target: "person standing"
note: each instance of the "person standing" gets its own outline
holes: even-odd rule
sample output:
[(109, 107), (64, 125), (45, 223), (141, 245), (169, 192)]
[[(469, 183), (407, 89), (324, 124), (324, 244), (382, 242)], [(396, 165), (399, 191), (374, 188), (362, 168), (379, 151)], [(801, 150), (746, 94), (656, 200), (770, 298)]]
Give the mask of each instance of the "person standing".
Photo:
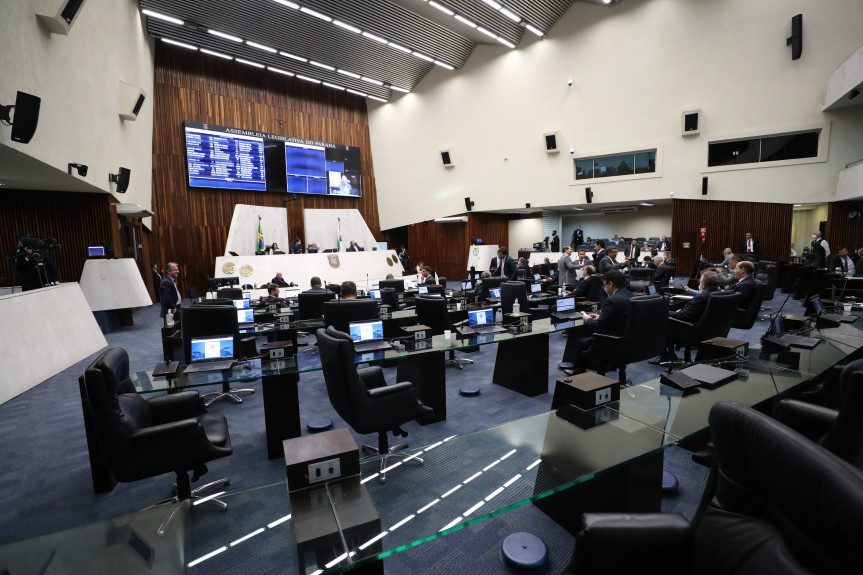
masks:
[(811, 244), (810, 253), (810, 266), (820, 268), (826, 266), (830, 252), (830, 248), (828, 243), (822, 236), (821, 231), (815, 231), (812, 235), (813, 240)]
[(180, 306), (182, 299), (177, 283), (177, 279), (180, 271), (177, 263), (173, 262), (168, 262), (165, 268), (165, 275), (162, 279), (159, 287), (161, 307), (160, 313), (160, 317), (164, 319), (169, 311), (174, 315)]
[(154, 289), (155, 299), (156, 302), (160, 302), (160, 286), (162, 279), (162, 277), (158, 270), (158, 265), (154, 263), (151, 270), (152, 274), (152, 280)]
[(751, 232), (746, 232), (744, 241), (740, 243), (742, 244), (739, 253), (749, 260), (757, 260), (759, 259), (758, 255), (760, 251), (760, 241), (754, 238)]
[(573, 286), (576, 282), (576, 265), (571, 261), (572, 246), (564, 246), (563, 253), (559, 259), (558, 263), (559, 285), (564, 286)]
[(492, 277), (503, 277), (509, 280), (515, 280), (517, 273), (517, 265), (514, 259), (509, 256), (507, 248), (504, 245), (498, 248), (497, 257), (492, 259), (490, 265), (490, 270)]
[(571, 242), (572, 246), (578, 246), (584, 244), (584, 234), (580, 226), (576, 226), (576, 228), (573, 233)]
[(624, 254), (627, 260), (631, 266), (635, 266), (638, 262), (638, 259), (641, 253), (641, 250), (638, 244), (636, 239), (632, 239), (629, 246), (626, 247)]
[(551, 243), (550, 250), (551, 252), (555, 253), (560, 251), (560, 238), (557, 234), (557, 230), (553, 230), (552, 233)]

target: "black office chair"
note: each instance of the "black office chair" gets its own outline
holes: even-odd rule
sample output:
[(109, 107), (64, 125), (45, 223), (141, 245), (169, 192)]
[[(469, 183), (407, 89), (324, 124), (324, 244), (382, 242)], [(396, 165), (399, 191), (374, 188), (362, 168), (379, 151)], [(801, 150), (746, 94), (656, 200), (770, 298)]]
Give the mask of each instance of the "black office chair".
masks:
[(189, 297), (192, 302), (197, 301), (200, 297), (199, 293), (196, 287), (194, 286), (188, 286), (188, 291)]
[(220, 288), (217, 292), (217, 298), (235, 300), (243, 298), (242, 290), (239, 288)]
[(709, 423), (717, 455), (698, 511), (690, 523), (681, 514), (584, 514), (582, 529), (576, 537), (574, 556), (566, 572), (580, 575), (642, 573), (717, 575), (761, 575), (767, 573), (859, 573), (863, 560), (863, 521), (863, 473), (820, 446), (774, 420), (742, 404), (719, 402), (710, 410)]
[(482, 279), (483, 286), (488, 290), (496, 288), (499, 288), (504, 281), (507, 281), (506, 278), (496, 277), (490, 277)]
[(432, 409), (422, 404), (418, 398), (411, 382), (402, 382), (387, 386), (382, 368), (375, 366), (358, 370), (354, 362), (355, 354), (353, 341), (349, 335), (331, 327), (317, 330), (316, 334), (329, 399), (336, 412), (359, 434), (378, 433), (378, 448), (363, 445), (363, 448), (374, 451), (381, 455), (380, 482), (386, 481), (385, 470), (389, 457), (401, 457), (422, 464), (423, 460), (418, 457), (392, 452), (399, 448), (406, 447), (406, 443), (390, 447), (388, 442), (387, 433), (391, 431), (394, 436), (406, 437), (407, 433), (400, 426), (405, 423), (431, 413)]
[[(455, 330), (447, 306), (446, 300), (439, 298), (430, 298), (422, 296), (418, 296), (415, 300), (417, 317), (418, 323), (429, 327), (432, 331), (433, 335), (441, 335), (447, 330), (454, 332)], [(473, 360), (455, 357), (455, 350), (450, 349), (448, 355), (446, 362), (447, 365), (455, 365), (459, 370), (463, 369), (463, 363), (473, 364)]]
[(341, 295), (341, 284), (327, 284), (326, 287), (327, 290), (337, 295)]
[(755, 294), (747, 307), (736, 310), (733, 322), (732, 327), (736, 329), (743, 329), (747, 330), (753, 327), (755, 322), (758, 317), (761, 306), (767, 295), (767, 285), (756, 280)]
[(202, 299), (192, 302), (193, 306), (234, 306), (233, 300), (226, 298), (212, 298), (210, 299)]
[(521, 313), (529, 313), (527, 296), (526, 295), (526, 287), (524, 283), (519, 281), (506, 281), (500, 284), (501, 292), (501, 305), (502, 313), (507, 314), (513, 313), (513, 303), (517, 300), (519, 303)]
[[(129, 378), (129, 358), (124, 348), (112, 347), (100, 354), (86, 369), (80, 379), (86, 398), (85, 406), (93, 421), (92, 433), (97, 438), (104, 461), (114, 478), (121, 482), (132, 482), (172, 472), (176, 475), (175, 496), (168, 501), (186, 500), (199, 495), (201, 491), (210, 487), (229, 485), (229, 479), (221, 479), (191, 490), (191, 484), (207, 472), (207, 462), (232, 454), (232, 450), (227, 423), (224, 414), (208, 412), (196, 391), (185, 391), (145, 398), (137, 393)], [(226, 511), (227, 505), (217, 500), (211, 500)], [(160, 529), (160, 534), (164, 533), (167, 520)], [(188, 471), (194, 473), (190, 482)]]
[(336, 301), (329, 301), (324, 303), (324, 325), (333, 327), (340, 332), (349, 333), (349, 322), (368, 320), (379, 318), (379, 310), (376, 300), (369, 300), (343, 299)]
[(438, 285), (444, 288), (446, 288), (446, 286), (447, 278), (445, 277), (438, 276)]
[(857, 468), (863, 471), (863, 359), (848, 364), (840, 377), (841, 406), (838, 410), (795, 399), (781, 399), (774, 410), (774, 417), (778, 420), (819, 444)]
[[(191, 339), (197, 337), (233, 334), (235, 354), (240, 359), (257, 355), (256, 342), (256, 336), (245, 336), (240, 334), (238, 324), (237, 309), (232, 305), (196, 305), (182, 310), (182, 333), (184, 353), (187, 363), (191, 357)], [(218, 392), (213, 392), (202, 395), (202, 399), (212, 396), (212, 399), (206, 400), (205, 405), (209, 406), (212, 402), (225, 398), (229, 398), (237, 403), (242, 403), (242, 399), (236, 394), (241, 393), (255, 393), (254, 389), (250, 388), (232, 389), (227, 381), (222, 383), (222, 390)]]
[[(760, 260), (758, 270), (755, 274), (755, 278), (756, 280), (766, 284), (766, 292), (764, 297), (764, 301), (771, 301), (774, 297), (775, 291), (777, 284), (777, 267), (774, 262), (770, 262), (766, 260)], [(762, 308), (762, 310), (766, 310), (766, 308)]]
[(441, 285), (437, 284), (435, 285), (431, 285), (425, 286), (428, 290), (428, 294), (434, 294), (444, 296), (445, 294), (445, 287)]
[(302, 292), (298, 294), (298, 309), (297, 316), (299, 320), (320, 319), (323, 317), (323, 307), (325, 302), (335, 299), (336, 294), (328, 291), (326, 292)]
[(580, 296), (574, 299), (578, 301), (587, 301), (601, 303), (607, 296), (603, 284), (602, 274), (596, 273), (581, 281), (586, 281), (590, 282), (587, 294), (584, 298)]
[(392, 288), (397, 292), (404, 292), (405, 286), (404, 279), (395, 279), (391, 280), (379, 280), (379, 289)]
[(649, 268), (634, 267), (630, 269), (628, 273), (628, 289), (634, 293), (646, 291), (647, 287), (654, 282), (654, 270)]
[(623, 336), (617, 336), (598, 333), (594, 333), (593, 356), (597, 365), (597, 373), (604, 375), (609, 368), (619, 370), (619, 382), (626, 383), (626, 366), (661, 354), (667, 343), (668, 321), (668, 307), (662, 295), (651, 295), (635, 296), (629, 300), (629, 308), (625, 330)]
[(694, 324), (673, 317), (669, 317), (671, 338), (673, 344), (683, 346), (685, 350), (684, 361), (691, 363), (691, 348), (696, 347), (705, 340), (715, 337), (726, 337), (731, 327), (742, 294), (730, 292), (716, 292), (711, 295), (704, 312), (698, 322)]
[(398, 292), (393, 288), (381, 288), (380, 291), (382, 304), (390, 306), (391, 311), (397, 311), (402, 308), (402, 304), (398, 298)]

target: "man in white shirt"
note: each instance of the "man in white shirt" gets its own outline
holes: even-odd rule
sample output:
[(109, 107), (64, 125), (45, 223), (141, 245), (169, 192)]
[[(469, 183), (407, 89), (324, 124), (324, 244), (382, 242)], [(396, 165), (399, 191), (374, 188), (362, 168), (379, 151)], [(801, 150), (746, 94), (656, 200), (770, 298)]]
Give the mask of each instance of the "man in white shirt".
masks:
[(856, 269), (855, 262), (849, 257), (847, 248), (841, 247), (837, 251), (837, 255), (831, 260), (830, 268), (840, 272), (847, 277), (853, 277), (856, 273)]

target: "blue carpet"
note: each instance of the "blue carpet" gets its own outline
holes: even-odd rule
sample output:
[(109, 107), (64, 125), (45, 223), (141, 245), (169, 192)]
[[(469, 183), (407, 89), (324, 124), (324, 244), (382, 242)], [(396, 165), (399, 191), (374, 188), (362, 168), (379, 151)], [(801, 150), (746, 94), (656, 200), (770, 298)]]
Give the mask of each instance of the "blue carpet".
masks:
[[(165, 476), (119, 485), (109, 494), (93, 495), (77, 379), (97, 353), (0, 406), (0, 448), (4, 461), (4, 472), (0, 481), (0, 544), (138, 510), (170, 495), (172, 478)], [(527, 505), (487, 521), (392, 556), (385, 561), (387, 573), (506, 573), (498, 557), (500, 541), (513, 531), (530, 531), (545, 540), (551, 551), (551, 574), (566, 566), (575, 540), (533, 506)], [(480, 351), (466, 356), (476, 361), (462, 370), (447, 368), (447, 420), (423, 427), (412, 422), (404, 426), (413, 445), (429, 444), (454, 434), (462, 434), (549, 410), (555, 381), (562, 373), (555, 367), (562, 356), (566, 340), (562, 334), (550, 335), (549, 393), (531, 399), (491, 383), (497, 346), (483, 346)], [(252, 382), (255, 394), (244, 394), (242, 405), (223, 400), (212, 404), (210, 409), (224, 413), (228, 419), (234, 451), (233, 456), (212, 462), (206, 480), (229, 476), (232, 482), (231, 489), (244, 490), (285, 480), (282, 460), (267, 461), (260, 382)], [(134, 313), (135, 325), (106, 335), (109, 345), (123, 347), (129, 352), (132, 371), (147, 370), (162, 360), (159, 309), (157, 304)], [(662, 510), (693, 514), (703, 489), (707, 470), (691, 462), (687, 451), (675, 447), (666, 451), (666, 467), (681, 480), (680, 492), (665, 499)], [(321, 372), (302, 375), (299, 392), (304, 435), (306, 421), (318, 417), (330, 417), (337, 427), (347, 427), (330, 406)], [(662, 369), (644, 362), (628, 366), (627, 375), (636, 384), (657, 378)], [(732, 330), (729, 337), (757, 343), (767, 324), (759, 321), (751, 331)], [(462, 397), (457, 390), (467, 384), (479, 386), (483, 392), (478, 397)], [(801, 303), (790, 300), (784, 311), (800, 313)], [(354, 435), (358, 443), (374, 443), (374, 437)], [(395, 382), (395, 368), (386, 369), (388, 381)], [(778, 291), (773, 303), (777, 309), (784, 298)]]

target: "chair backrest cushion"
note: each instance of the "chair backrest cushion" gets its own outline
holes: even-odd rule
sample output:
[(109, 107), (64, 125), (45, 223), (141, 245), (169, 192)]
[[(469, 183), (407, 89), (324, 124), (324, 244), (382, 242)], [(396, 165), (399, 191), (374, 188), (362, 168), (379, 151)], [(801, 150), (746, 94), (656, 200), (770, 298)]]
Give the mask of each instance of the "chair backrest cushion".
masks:
[(298, 319), (319, 319), (323, 317), (323, 310), (324, 302), (329, 301), (335, 298), (335, 293), (326, 291), (320, 292), (302, 292), (298, 294)]
[(668, 307), (663, 296), (656, 294), (631, 297), (629, 301), (629, 307), (624, 337), (622, 354), (620, 360), (630, 364), (662, 354), (667, 342), (668, 320)]
[(429, 327), (434, 335), (440, 335), (446, 330), (452, 330), (453, 328), (451, 319), (447, 310), (447, 304), (445, 299), (441, 298), (429, 298), (418, 296), (415, 300), (417, 317), (418, 323)]
[(364, 299), (366, 300), (343, 299), (338, 301), (328, 301), (324, 303), (324, 321), (325, 325), (334, 327), (339, 331), (347, 333), (349, 330), (349, 322), (373, 319), (379, 318), (379, 312), (376, 300)]
[(524, 282), (518, 281), (506, 281), (500, 284), (501, 290), (501, 303), (502, 313), (508, 314), (513, 312), (513, 304), (518, 299), (521, 313), (528, 313), (528, 303), (526, 293), (526, 287)]

